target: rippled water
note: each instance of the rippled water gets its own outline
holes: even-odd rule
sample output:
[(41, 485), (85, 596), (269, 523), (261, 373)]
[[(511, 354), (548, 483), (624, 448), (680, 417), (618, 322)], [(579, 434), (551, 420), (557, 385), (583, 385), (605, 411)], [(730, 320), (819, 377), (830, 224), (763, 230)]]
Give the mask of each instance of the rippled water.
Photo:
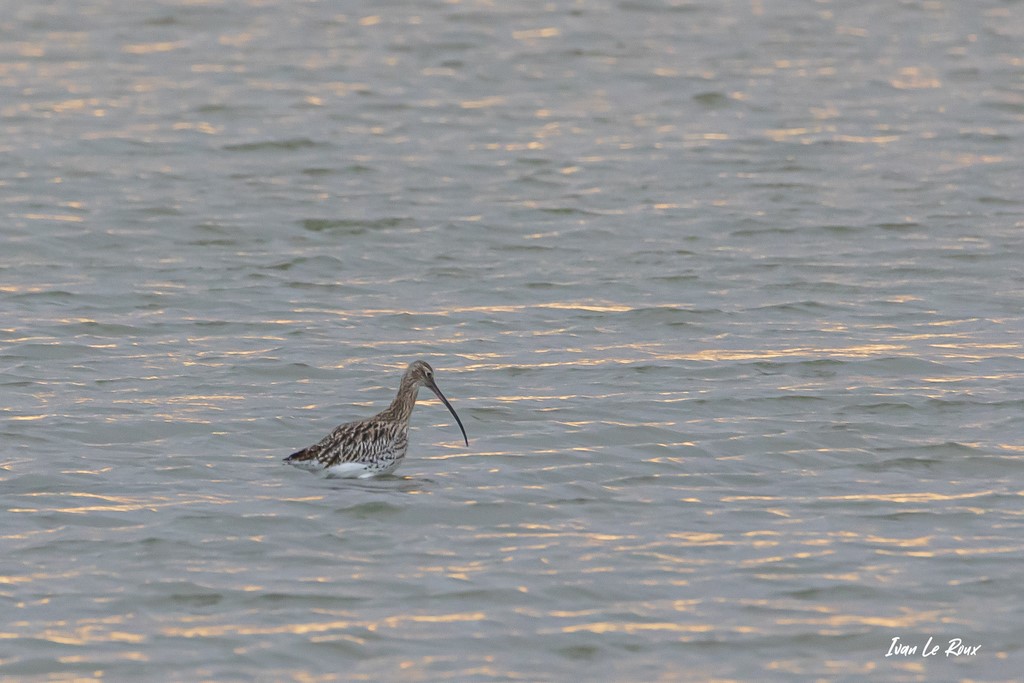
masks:
[[(1020, 164), (1024, 149), (1024, 16), (1015, 2), (671, 2), (123, 2), (4, 3), (0, 19), (0, 197), (4, 239), (0, 263), (0, 674), (7, 680), (527, 681), (830, 680), (1015, 680), (1021, 668), (1024, 415), (1024, 208)], [(425, 357), (468, 428), (470, 449), (440, 402), (423, 400), (413, 416), (410, 455), (396, 477), (354, 482), (318, 478), (279, 461), (343, 421), (371, 415), (390, 401), (405, 363)], [(918, 652), (886, 657), (895, 636)], [(951, 638), (980, 650), (946, 657)], [(930, 636), (942, 651), (921, 657)]]

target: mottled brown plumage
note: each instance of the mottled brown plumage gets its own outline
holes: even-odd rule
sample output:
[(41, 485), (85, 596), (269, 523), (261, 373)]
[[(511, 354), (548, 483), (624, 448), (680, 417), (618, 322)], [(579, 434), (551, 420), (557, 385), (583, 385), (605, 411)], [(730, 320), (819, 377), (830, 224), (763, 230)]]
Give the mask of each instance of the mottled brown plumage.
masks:
[(421, 359), (410, 364), (403, 375), (396, 397), (386, 409), (369, 419), (342, 424), (320, 441), (287, 457), (284, 462), (313, 471), (326, 471), (329, 476), (361, 478), (393, 472), (399, 465), (407, 452), (409, 420), (416, 401), (419, 387), (425, 386), (439, 398), (454, 416), (468, 446), (468, 439), (460, 419), (435, 383), (432, 367)]

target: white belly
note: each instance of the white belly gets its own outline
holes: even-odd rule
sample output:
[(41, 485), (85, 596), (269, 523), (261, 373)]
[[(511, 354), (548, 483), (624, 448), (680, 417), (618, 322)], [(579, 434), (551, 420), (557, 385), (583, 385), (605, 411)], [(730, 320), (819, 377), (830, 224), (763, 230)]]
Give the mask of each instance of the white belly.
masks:
[(401, 460), (395, 460), (384, 466), (376, 465), (370, 463), (352, 462), (340, 463), (324, 470), (326, 477), (333, 478), (366, 478), (389, 474), (396, 470)]

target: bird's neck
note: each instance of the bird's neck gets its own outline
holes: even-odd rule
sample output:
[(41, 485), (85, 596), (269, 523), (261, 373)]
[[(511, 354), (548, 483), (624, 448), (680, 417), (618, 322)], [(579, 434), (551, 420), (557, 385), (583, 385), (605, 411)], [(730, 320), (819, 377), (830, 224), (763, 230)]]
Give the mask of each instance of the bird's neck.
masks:
[(402, 422), (408, 421), (410, 417), (416, 402), (419, 388), (410, 380), (404, 377), (401, 385), (394, 399), (388, 408), (384, 411), (391, 419)]

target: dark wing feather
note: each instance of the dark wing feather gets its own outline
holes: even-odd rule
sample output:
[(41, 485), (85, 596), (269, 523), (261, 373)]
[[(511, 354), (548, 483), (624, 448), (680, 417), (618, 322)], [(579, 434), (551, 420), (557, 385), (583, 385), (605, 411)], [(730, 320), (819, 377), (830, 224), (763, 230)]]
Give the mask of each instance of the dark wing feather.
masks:
[(403, 455), (407, 446), (407, 423), (401, 424), (381, 419), (377, 416), (368, 420), (346, 423), (339, 426), (320, 441), (285, 458), (285, 462), (295, 464), (316, 462), (322, 467), (329, 467), (348, 462), (376, 462), (393, 458), (396, 451)]
[(303, 462), (317, 459), (322, 449), (320, 443), (318, 443), (300, 450), (286, 457), (283, 461), (291, 463)]
[(320, 441), (296, 452), (283, 460), (291, 464), (314, 461), (325, 467), (355, 459), (347, 446), (351, 441), (351, 436), (360, 423), (356, 422), (341, 424)]

